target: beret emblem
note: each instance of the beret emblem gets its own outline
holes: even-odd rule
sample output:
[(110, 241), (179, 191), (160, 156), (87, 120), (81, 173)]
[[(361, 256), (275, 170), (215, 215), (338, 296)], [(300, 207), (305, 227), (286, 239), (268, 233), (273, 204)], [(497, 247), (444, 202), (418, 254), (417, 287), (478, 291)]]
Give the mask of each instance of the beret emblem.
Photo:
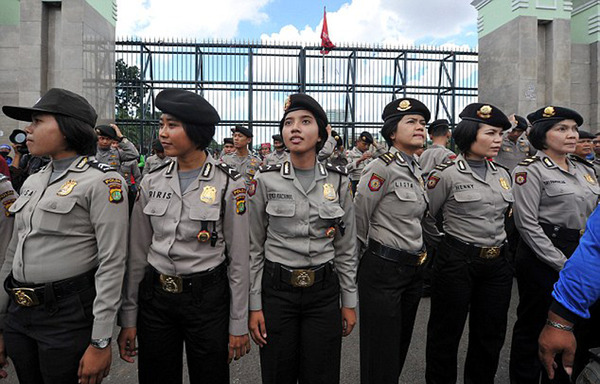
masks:
[(292, 98), (288, 97), (285, 102), (284, 107), (284, 111), (287, 111), (287, 108), (288, 110), (291, 104), (291, 99)]
[(491, 116), (492, 111), (492, 107), (489, 105), (483, 105), (477, 112), (477, 116), (480, 118), (485, 119), (489, 119)]
[(556, 114), (555, 109), (551, 106), (549, 106), (545, 108), (543, 112), (543, 117), (547, 118), (552, 117)]
[(408, 100), (402, 100), (399, 104), (397, 108), (399, 111), (403, 112), (408, 110), (412, 107), (410, 101)]

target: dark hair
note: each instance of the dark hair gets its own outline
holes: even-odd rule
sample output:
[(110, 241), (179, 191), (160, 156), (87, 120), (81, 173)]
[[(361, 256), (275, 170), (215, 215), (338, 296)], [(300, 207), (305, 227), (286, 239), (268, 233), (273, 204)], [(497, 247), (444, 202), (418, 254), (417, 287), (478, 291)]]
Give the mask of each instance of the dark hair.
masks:
[(195, 144), (197, 148), (201, 150), (205, 150), (210, 144), (215, 133), (215, 126), (211, 125), (203, 126), (181, 121), (185, 132), (189, 139)]
[(398, 127), (398, 123), (402, 118), (404, 116), (397, 116), (399, 117), (392, 118), (384, 122), (383, 126), (381, 130), (381, 134), (384, 138), (389, 147), (393, 147), (393, 140), (389, 137), (395, 132)]
[(550, 121), (544, 121), (533, 124), (531, 129), (528, 135), (528, 139), (531, 145), (535, 148), (539, 150), (543, 150), (547, 148), (546, 141), (546, 134), (554, 125), (558, 123), (555, 119)]
[(468, 151), (473, 143), (476, 141), (477, 133), (480, 127), (480, 123), (475, 121), (465, 120), (461, 120), (456, 127), (453, 132), (453, 138), (456, 145), (461, 153), (464, 153)]
[(52, 114), (54, 117), (61, 132), (65, 138), (67, 149), (76, 151), (75, 152), (79, 155), (95, 156), (97, 149), (97, 135), (93, 127), (83, 121), (70, 117), (58, 114)]
[(441, 124), (436, 126), (432, 129), (430, 129), (429, 134), (432, 137), (438, 137), (447, 135), (449, 131), (449, 126)]

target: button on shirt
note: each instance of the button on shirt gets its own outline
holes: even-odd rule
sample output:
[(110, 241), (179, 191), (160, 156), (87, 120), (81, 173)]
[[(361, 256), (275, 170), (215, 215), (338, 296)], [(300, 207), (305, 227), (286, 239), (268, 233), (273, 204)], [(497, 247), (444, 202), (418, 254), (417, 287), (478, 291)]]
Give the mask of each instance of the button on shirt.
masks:
[[(315, 164), (315, 178), (306, 192), (296, 177), (290, 162), (285, 162), (279, 169), (271, 171), (258, 173), (249, 192), (250, 199), (251, 247), (250, 257), (251, 263), (250, 310), (262, 310), (261, 295), (261, 286), (264, 263), (264, 259), (293, 268), (302, 268), (321, 265), (332, 260), (340, 281), (342, 305), (351, 308), (355, 307), (357, 302), (355, 241), (356, 235), (354, 209), (347, 176), (327, 169), (322, 163)], [(341, 219), (346, 227), (344, 235), (338, 229), (333, 239), (327, 236), (327, 230)]]
[(518, 165), (513, 172), (515, 201), (514, 207), (515, 223), (522, 238), (541, 260), (557, 270), (561, 270), (566, 260), (565, 255), (555, 247), (540, 226), (540, 222), (570, 229), (580, 230), (584, 228), (588, 217), (597, 205), (600, 189), (592, 168), (567, 158), (569, 170), (564, 170), (557, 165), (542, 151), (538, 151), (536, 155), (538, 159), (529, 165)]
[(489, 161), (484, 160), (487, 167), (485, 179), (475, 174), (462, 154), (457, 156), (456, 160), (453, 164), (448, 166), (442, 165), (433, 170), (427, 180), (426, 186), (429, 199), (431, 216), (435, 217), (440, 209), (443, 213), (443, 228), (445, 232), (465, 242), (482, 247), (501, 246), (506, 238), (504, 227), (505, 214), (509, 206), (514, 200), (511, 187), (511, 180), (507, 170)]

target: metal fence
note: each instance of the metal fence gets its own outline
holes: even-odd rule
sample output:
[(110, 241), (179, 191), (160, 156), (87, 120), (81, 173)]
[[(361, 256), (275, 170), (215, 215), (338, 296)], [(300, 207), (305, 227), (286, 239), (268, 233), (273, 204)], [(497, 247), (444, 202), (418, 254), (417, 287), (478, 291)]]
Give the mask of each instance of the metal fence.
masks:
[(159, 112), (154, 108), (154, 99), (160, 90), (167, 88), (180, 88), (195, 91), (202, 95), (219, 111), (222, 121), (217, 128), (215, 139), (220, 145), (223, 138), (230, 136), (230, 129), (237, 124), (247, 125), (254, 131), (253, 145), (271, 141), (271, 135), (277, 133), (285, 100), (289, 94), (300, 92), (309, 94), (319, 101), (327, 112), (332, 125), (350, 145), (358, 133), (366, 129), (377, 135), (382, 124), (381, 115), (384, 106), (393, 99), (406, 96), (420, 99), (431, 109), (433, 118), (447, 118), (453, 125), (461, 108), (477, 99), (477, 52), (468, 50), (456, 51), (434, 48), (412, 48), (369, 45), (340, 46), (326, 55), (320, 55), (320, 46), (305, 46), (297, 44), (263, 44), (226, 41), (196, 42), (152, 40), (121, 40), (116, 42), (116, 59), (121, 61), (121, 67), (140, 69), (135, 77), (129, 72), (117, 71), (117, 94), (131, 102), (118, 113), (117, 123), (124, 127), (143, 149), (148, 149), (151, 141), (157, 134), (157, 120)]

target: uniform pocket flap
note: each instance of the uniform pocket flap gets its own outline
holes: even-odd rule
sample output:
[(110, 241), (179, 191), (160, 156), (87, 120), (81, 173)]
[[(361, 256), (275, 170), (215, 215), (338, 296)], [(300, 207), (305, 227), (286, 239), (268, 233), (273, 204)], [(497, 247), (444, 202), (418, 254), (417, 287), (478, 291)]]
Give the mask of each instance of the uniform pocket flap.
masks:
[(514, 197), (512, 193), (510, 192), (503, 192), (502, 195), (505, 201), (510, 202), (510, 203), (514, 202)]
[(320, 218), (329, 220), (332, 219), (342, 218), (345, 212), (339, 205), (328, 204), (324, 204), (319, 207), (319, 214)]
[(558, 196), (562, 195), (573, 194), (574, 192), (570, 187), (565, 184), (549, 184), (545, 186), (545, 191), (548, 196)]
[(218, 221), (220, 216), (220, 205), (204, 205), (202, 206), (194, 206), (190, 207), (189, 217), (191, 220), (212, 221)]
[(21, 195), (16, 200), (11, 206), (8, 211), (12, 213), (16, 213), (19, 212), (29, 201), (31, 196), (27, 196)]
[(273, 201), (269, 201), (266, 208), (266, 212), (271, 216), (284, 217), (293, 217), (295, 214), (295, 202)]
[(161, 201), (150, 201), (144, 208), (143, 213), (150, 216), (160, 216), (164, 215), (168, 207), (169, 200), (163, 200)]
[(480, 193), (479, 192), (471, 191), (462, 191), (460, 192), (455, 192), (454, 195), (456, 201), (459, 202), (469, 202), (480, 201), (482, 198)]
[(59, 214), (65, 214), (71, 211), (76, 203), (76, 199), (71, 199), (63, 198), (61, 199), (44, 201), (40, 201), (39, 208), (47, 212)]
[(416, 201), (417, 199), (417, 194), (413, 191), (405, 189), (403, 189), (395, 188), (395, 193), (400, 200), (405, 201)]

